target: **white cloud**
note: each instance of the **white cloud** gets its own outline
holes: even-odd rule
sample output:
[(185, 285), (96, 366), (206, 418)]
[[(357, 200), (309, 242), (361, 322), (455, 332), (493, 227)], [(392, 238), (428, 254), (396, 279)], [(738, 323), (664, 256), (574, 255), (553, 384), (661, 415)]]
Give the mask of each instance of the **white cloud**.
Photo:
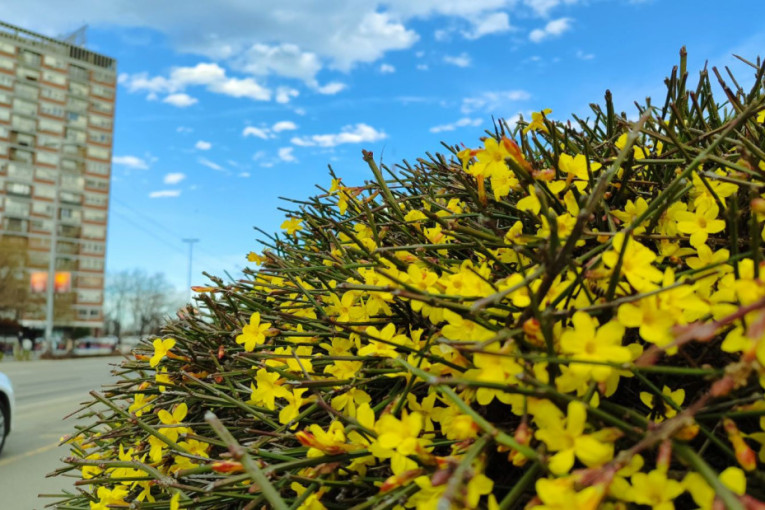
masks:
[(297, 126), (294, 122), (290, 121), (279, 121), (274, 124), (271, 129), (276, 133), (284, 131), (292, 130), (296, 130)]
[(591, 60), (595, 58), (595, 55), (591, 53), (586, 53), (581, 50), (577, 50), (576, 55), (577, 58), (583, 60)]
[(184, 108), (192, 105), (197, 103), (199, 101), (197, 99), (184, 93), (175, 93), (169, 95), (163, 99), (163, 103), (167, 103), (180, 108)]
[(178, 184), (186, 178), (186, 175), (183, 173), (178, 172), (174, 173), (169, 173), (164, 176), (163, 181), (165, 184), (172, 185)]
[(388, 64), (385, 63), (381, 64), (378, 71), (384, 74), (394, 73), (396, 70), (395, 66)]
[(28, 0), (14, 3), (14, 8), (5, 13), (7, 21), (52, 35), (69, 31), (80, 23), (85, 11), (90, 26), (99, 29), (135, 27), (158, 31), (176, 51), (226, 63), (232, 69), (253, 77), (276, 75), (309, 83), (326, 67), (347, 71), (359, 63), (376, 62), (392, 51), (411, 48), (420, 38), (411, 25), (431, 18), (444, 26), (477, 25), (476, 21), (488, 18), (499, 12), (522, 7), (533, 12), (547, 13), (553, 6), (573, 0), (526, 0), (525, 7), (520, 0), (337, 0), (331, 2), (317, 2), (313, 0), (295, 0), (277, 5), (267, 1), (218, 0), (214, 2), (189, 2), (182, 0), (101, 2), (94, 0), (71, 0), (67, 2), (52, 2), (48, 0)]
[(576, 4), (579, 0), (524, 0), (523, 4), (532, 9), (537, 16), (543, 17), (547, 17), (550, 11), (561, 4), (571, 5), (572, 4)]
[(259, 128), (252, 126), (248, 126), (243, 129), (242, 136), (245, 137), (252, 136), (266, 140), (266, 139), (270, 138), (270, 131), (266, 128)]
[(512, 29), (510, 24), (508, 14), (504, 12), (496, 12), (485, 16), (483, 16), (476, 21), (471, 31), (469, 32), (465, 32), (464, 35), (467, 39), (477, 39), (486, 35), (506, 32)]
[(125, 156), (113, 156), (112, 161), (113, 164), (123, 166), (134, 169), (145, 170), (149, 168), (148, 163), (143, 159), (136, 156), (127, 155)]
[(185, 134), (193, 132), (193, 129), (189, 127), (183, 126), (179, 126), (176, 128), (176, 132)]
[(199, 157), (198, 162), (202, 165), (214, 170), (219, 171), (224, 171), (224, 168), (218, 164), (209, 160), (205, 158), (203, 158)]
[(448, 124), (438, 125), (430, 128), (429, 132), (436, 133), (448, 131), (453, 131), (460, 127), (465, 127), (470, 126), (475, 127), (480, 126), (484, 121), (480, 118), (475, 118), (463, 117), (455, 122)]
[(291, 98), (299, 96), (299, 91), (295, 89), (290, 87), (281, 86), (277, 88), (275, 98), (276, 102), (281, 104), (285, 104), (289, 102)]
[(443, 61), (449, 64), (454, 65), (458, 67), (467, 67), (471, 65), (471, 57), (466, 53), (464, 52), (459, 55), (453, 56), (448, 55), (443, 57)]
[(416, 69), (421, 71), (425, 71), (429, 69), (429, 66), (426, 64), (418, 64), (416, 67)]
[(553, 20), (547, 23), (543, 29), (534, 29), (529, 35), (529, 39), (533, 42), (538, 43), (550, 37), (558, 37), (571, 28), (572, 18), (558, 18), (560, 19)]
[(166, 93), (171, 94), (163, 101), (182, 107), (188, 106), (198, 101), (184, 93), (187, 87), (202, 86), (211, 92), (239, 98), (243, 97), (255, 100), (266, 101), (271, 99), (272, 91), (258, 84), (252, 77), (242, 78), (227, 77), (225, 69), (215, 63), (200, 63), (192, 67), (176, 67), (172, 69), (167, 77), (149, 77), (147, 73), (139, 73), (131, 75), (125, 74), (120, 75), (119, 82), (131, 92)]
[(204, 151), (211, 149), (212, 145), (210, 142), (200, 140), (196, 142), (195, 147), (196, 149), (201, 150), (206, 150)]
[(157, 191), (153, 191), (148, 194), (149, 198), (160, 198), (177, 197), (181, 194), (181, 190), (161, 190)]
[(245, 178), (249, 178), (251, 174), (248, 172), (240, 172), (241, 173), (237, 174), (239, 176), (237, 177)]
[(511, 90), (507, 91), (488, 91), (478, 96), (463, 98), (461, 108), (462, 113), (467, 114), (476, 111), (484, 111), (494, 113), (503, 108), (507, 103), (528, 100), (531, 96), (527, 91), (521, 90)]
[(299, 79), (309, 83), (313, 83), (316, 75), (322, 68), (321, 60), (315, 53), (302, 51), (298, 45), (286, 43), (270, 46), (266, 44), (256, 43), (235, 58), (234, 65), (237, 69), (251, 74), (264, 76), (274, 74), (285, 77)]
[(297, 158), (293, 155), (294, 147), (283, 147), (278, 149), (278, 156), (281, 161), (288, 162), (297, 162)]
[(363, 123), (357, 123), (359, 124), (344, 126), (339, 133), (314, 135), (299, 137), (294, 137), (290, 140), (294, 145), (305, 146), (333, 147), (341, 144), (371, 142), (375, 142), (387, 138), (387, 134)]
[(347, 88), (347, 85), (341, 82), (334, 81), (321, 86), (317, 86), (315, 90), (319, 93), (325, 95), (333, 95), (338, 93)]

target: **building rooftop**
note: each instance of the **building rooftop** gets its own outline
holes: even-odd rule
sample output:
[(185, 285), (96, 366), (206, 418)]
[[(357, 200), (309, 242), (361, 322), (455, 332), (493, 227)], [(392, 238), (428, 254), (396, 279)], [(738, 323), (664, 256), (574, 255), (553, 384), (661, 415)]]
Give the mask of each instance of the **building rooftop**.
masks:
[(116, 69), (116, 60), (114, 59), (59, 39), (49, 37), (27, 30), (23, 28), (0, 21), (0, 37), (39, 47), (42, 51), (53, 52), (96, 66), (112, 70)]

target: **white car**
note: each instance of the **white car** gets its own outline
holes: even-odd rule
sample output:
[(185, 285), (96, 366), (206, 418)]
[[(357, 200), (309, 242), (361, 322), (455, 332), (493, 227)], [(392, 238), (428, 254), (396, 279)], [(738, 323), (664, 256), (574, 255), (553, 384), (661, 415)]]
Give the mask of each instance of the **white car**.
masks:
[(0, 454), (5, 444), (6, 436), (11, 432), (12, 416), (14, 411), (15, 401), (14, 394), (10, 379), (0, 371)]

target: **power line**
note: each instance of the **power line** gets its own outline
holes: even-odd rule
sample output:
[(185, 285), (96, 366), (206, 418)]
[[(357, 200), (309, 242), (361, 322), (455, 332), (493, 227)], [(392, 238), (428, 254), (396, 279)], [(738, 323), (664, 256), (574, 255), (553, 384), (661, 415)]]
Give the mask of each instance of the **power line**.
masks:
[(147, 230), (144, 226), (139, 223), (135, 221), (127, 215), (120, 212), (116, 210), (111, 211), (116, 214), (129, 223), (141, 231), (166, 245), (176, 251), (177, 251), (185, 256), (185, 251), (179, 246), (172, 243), (165, 238), (151, 231)]

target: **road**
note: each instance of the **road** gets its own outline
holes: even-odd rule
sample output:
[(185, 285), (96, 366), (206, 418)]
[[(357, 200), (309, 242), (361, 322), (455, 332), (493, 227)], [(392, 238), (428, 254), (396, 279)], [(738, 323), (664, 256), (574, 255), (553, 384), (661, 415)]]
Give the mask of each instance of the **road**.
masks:
[(68, 455), (68, 447), (57, 445), (61, 437), (74, 432), (75, 418), (62, 419), (79, 408), (78, 404), (87, 400), (89, 391), (99, 389), (115, 380), (110, 374), (112, 364), (120, 362), (120, 357), (100, 357), (69, 360), (39, 360), (24, 362), (0, 362), (0, 370), (8, 375), (13, 384), (16, 395), (16, 411), (13, 422), (13, 431), (7, 440), (4, 452), (0, 456), (0, 507), (4, 510), (21, 510), (42, 509), (55, 500), (48, 498), (38, 498), (38, 494), (60, 494), (63, 489), (73, 490), (73, 479), (65, 477), (46, 478), (45, 475), (64, 465), (59, 460)]

